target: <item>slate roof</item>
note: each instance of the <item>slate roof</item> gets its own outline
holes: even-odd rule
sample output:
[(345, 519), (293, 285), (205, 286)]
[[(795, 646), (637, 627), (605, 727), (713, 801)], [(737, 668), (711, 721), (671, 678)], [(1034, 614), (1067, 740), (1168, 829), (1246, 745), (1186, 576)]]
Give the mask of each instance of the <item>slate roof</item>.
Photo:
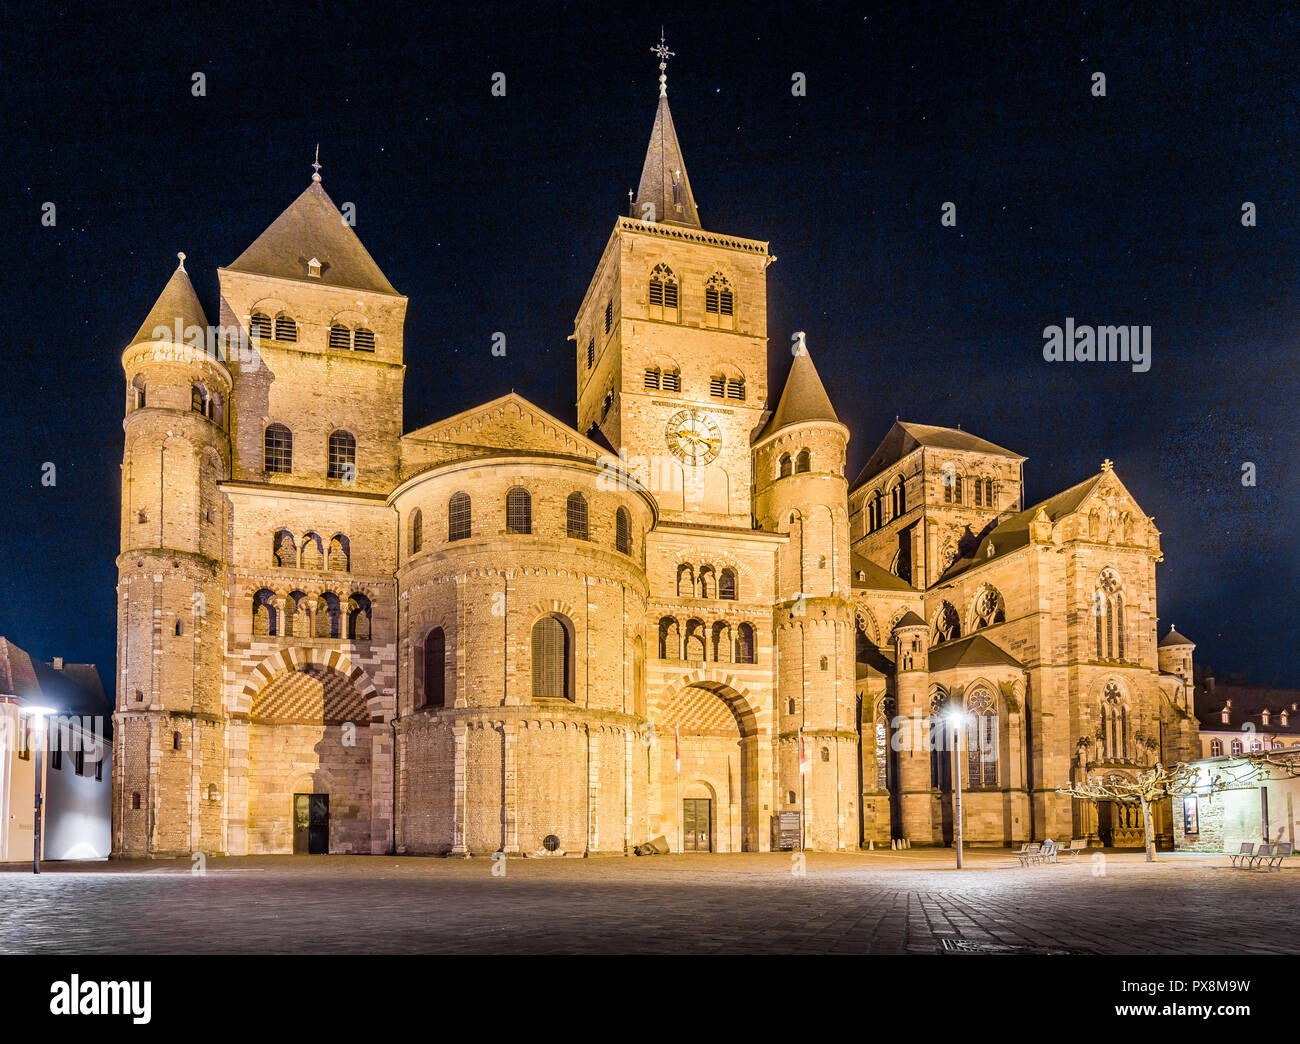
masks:
[(0, 636), (0, 696), (16, 696), (20, 707), (26, 705), (48, 706), (61, 715), (81, 715), (101, 718), (101, 734), (112, 739), (112, 704), (105, 692), (98, 672), (94, 665), (66, 663), (60, 668), (34, 659), (24, 650)]
[[(310, 282), (399, 296), (318, 181), (314, 181), (228, 268), (232, 271)], [(322, 264), (320, 278), (308, 276), (308, 262), (314, 258)]]
[(984, 636), (978, 633), (931, 648), (929, 655), (929, 670), (933, 672), (956, 668), (988, 666), (1008, 666), (1023, 670), (1023, 664)]
[(1162, 647), (1182, 645), (1193, 645), (1195, 644), (1171, 627), (1170, 631), (1158, 642), (1158, 647)]
[(1022, 461), (1024, 457), (972, 434), (958, 429), (896, 421), (890, 430), (859, 473), (853, 484), (853, 489), (869, 481), (882, 471), (920, 447), (957, 450), (1002, 456)]
[(154, 341), (154, 330), (160, 326), (174, 332), (176, 319), (182, 320), (182, 336), (185, 327), (198, 326), (206, 331), (208, 321), (186, 272), (183, 267), (177, 266), (140, 328), (129, 343), (134, 344), (144, 341)]
[[(659, 101), (636, 198), (633, 216), (641, 220), (644, 213), (643, 204), (652, 204), (654, 219), (658, 223), (696, 228), (701, 227), (697, 210), (666, 96), (661, 94)], [(677, 183), (674, 194), (674, 179)]]
[(902, 591), (913, 593), (920, 593), (905, 581), (856, 552), (851, 552), (852, 586), (855, 589)]
[(761, 438), (792, 425), (814, 421), (824, 421), (839, 422), (819, 375), (806, 348), (802, 346), (796, 354), (776, 410), (762, 432)]

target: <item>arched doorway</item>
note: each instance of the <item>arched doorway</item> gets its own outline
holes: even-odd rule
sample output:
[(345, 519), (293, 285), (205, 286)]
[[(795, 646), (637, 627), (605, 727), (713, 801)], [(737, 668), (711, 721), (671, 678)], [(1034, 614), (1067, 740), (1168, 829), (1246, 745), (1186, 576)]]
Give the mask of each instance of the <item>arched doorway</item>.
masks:
[(758, 784), (758, 730), (754, 712), (740, 691), (722, 682), (701, 680), (682, 685), (661, 699), (655, 728), (660, 739), (657, 775), (662, 830), (674, 851), (757, 851), (759, 847)]

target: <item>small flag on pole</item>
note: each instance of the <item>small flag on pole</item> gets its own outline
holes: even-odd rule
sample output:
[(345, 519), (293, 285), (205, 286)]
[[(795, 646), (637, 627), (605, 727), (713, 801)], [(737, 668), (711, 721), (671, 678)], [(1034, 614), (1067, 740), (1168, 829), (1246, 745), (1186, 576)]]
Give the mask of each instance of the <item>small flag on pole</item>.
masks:
[(808, 762), (806, 752), (804, 739), (802, 731), (802, 726), (798, 731), (798, 748), (799, 770), (800, 774), (807, 774), (808, 770)]
[(675, 767), (677, 772), (680, 773), (681, 764), (680, 747), (680, 737), (679, 726), (675, 726)]

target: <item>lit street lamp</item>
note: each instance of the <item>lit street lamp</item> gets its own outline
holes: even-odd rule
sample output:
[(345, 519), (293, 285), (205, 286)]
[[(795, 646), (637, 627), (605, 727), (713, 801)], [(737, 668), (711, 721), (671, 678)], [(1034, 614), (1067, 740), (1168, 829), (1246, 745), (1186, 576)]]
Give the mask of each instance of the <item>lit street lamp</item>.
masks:
[(33, 725), (33, 743), (35, 748), (34, 802), (33, 863), (33, 874), (39, 874), (41, 845), (43, 753), (44, 748), (43, 735), (45, 717), (56, 712), (53, 708), (38, 706), (20, 707), (20, 713), (25, 713), (31, 716)]

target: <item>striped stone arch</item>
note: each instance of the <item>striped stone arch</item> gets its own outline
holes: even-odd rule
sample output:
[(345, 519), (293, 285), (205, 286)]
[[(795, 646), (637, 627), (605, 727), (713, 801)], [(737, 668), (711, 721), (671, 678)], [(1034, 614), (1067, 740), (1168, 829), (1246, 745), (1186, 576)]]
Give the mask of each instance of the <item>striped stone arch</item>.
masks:
[(878, 623), (874, 615), (868, 606), (861, 602), (857, 602), (854, 606), (856, 626), (861, 629), (871, 643), (879, 647), (881, 640), (881, 631)]
[(660, 711), (688, 689), (697, 688), (710, 692), (728, 705), (740, 724), (742, 735), (755, 735), (758, 729), (759, 712), (755, 709), (762, 706), (753, 697), (743, 683), (725, 670), (707, 668), (692, 674), (662, 693), (657, 702)]
[(336, 650), (290, 647), (279, 651), (264, 660), (249, 673), (248, 680), (235, 700), (234, 712), (248, 714), (258, 693), (272, 681), (283, 674), (295, 672), (313, 664), (337, 671), (349, 679), (368, 706), (373, 710), (373, 700), (382, 695), (364, 669), (354, 665), (346, 655)]
[(528, 610), (530, 625), (542, 617), (557, 613), (563, 615), (576, 624), (579, 618), (577, 609), (570, 603), (557, 599), (543, 599), (532, 604)]

